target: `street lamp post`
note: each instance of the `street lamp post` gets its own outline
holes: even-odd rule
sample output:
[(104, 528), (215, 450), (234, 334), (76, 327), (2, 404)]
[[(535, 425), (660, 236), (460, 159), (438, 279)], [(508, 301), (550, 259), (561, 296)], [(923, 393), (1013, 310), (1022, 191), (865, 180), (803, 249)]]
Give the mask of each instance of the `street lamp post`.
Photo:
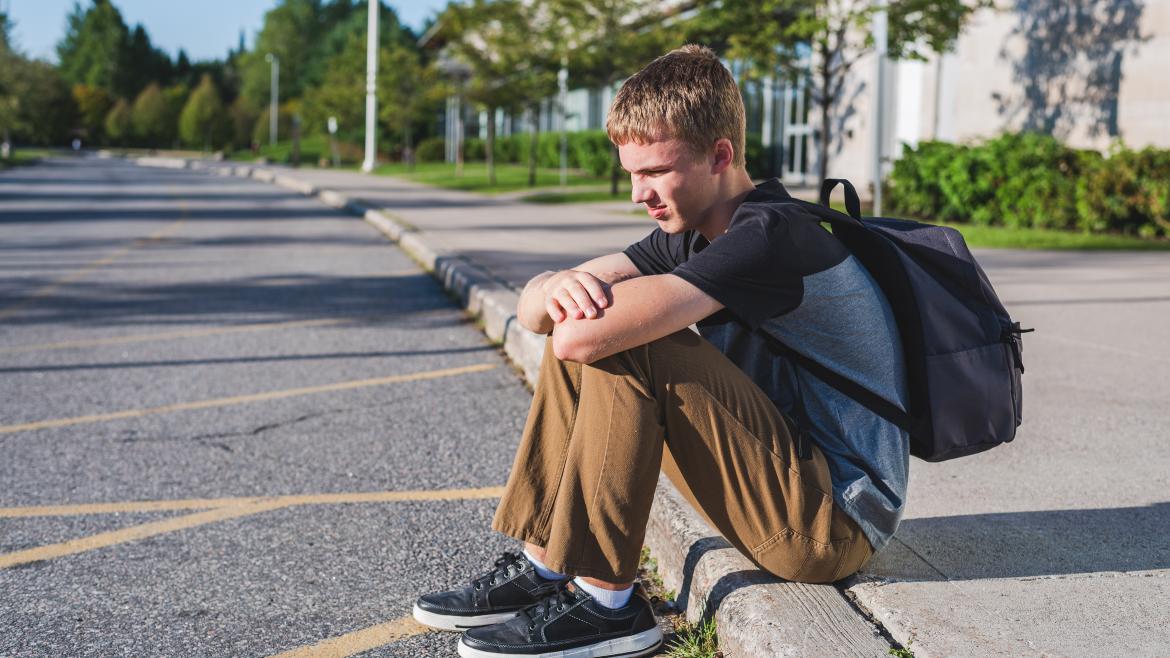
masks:
[(368, 0), (368, 26), (366, 104), (365, 155), (361, 170), (368, 173), (374, 169), (376, 160), (376, 87), (378, 48), (378, 30), (379, 0)]
[(567, 113), (566, 109), (567, 97), (567, 87), (568, 79), (567, 58), (563, 57), (557, 77), (558, 81), (558, 97), (560, 128), (560, 186), (567, 187)]
[(270, 63), (271, 67), (270, 98), (270, 144), (274, 146), (277, 142), (278, 134), (278, 97), (279, 75), (279, 58), (271, 53), (265, 55), (265, 60)]
[(883, 152), (885, 142), (886, 62), (888, 50), (888, 19), (886, 0), (879, 0), (876, 12), (873, 17), (873, 33), (875, 44), (875, 81), (873, 99), (873, 187), (873, 216), (880, 216), (882, 212), (882, 186)]

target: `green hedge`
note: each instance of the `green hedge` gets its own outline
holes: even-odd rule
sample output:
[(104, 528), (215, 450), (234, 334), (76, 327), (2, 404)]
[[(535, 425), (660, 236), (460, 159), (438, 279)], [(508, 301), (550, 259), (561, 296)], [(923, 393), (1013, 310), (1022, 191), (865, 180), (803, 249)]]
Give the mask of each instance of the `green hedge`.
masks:
[[(569, 168), (582, 170), (592, 176), (605, 177), (609, 175), (612, 161), (611, 146), (608, 136), (604, 130), (588, 130), (568, 133), (567, 152)], [(528, 164), (530, 133), (496, 137), (493, 151), (497, 163), (519, 164), (524, 165)], [(767, 160), (770, 156), (769, 151), (762, 146), (760, 136), (748, 134), (746, 143), (745, 154), (749, 173), (755, 177), (772, 176)], [(560, 166), (560, 132), (543, 132), (538, 136), (537, 151), (537, 166), (544, 168), (556, 168)], [(425, 140), (419, 144), (417, 153), (419, 162), (441, 161), (444, 157), (443, 138), (436, 137)], [(468, 138), (464, 143), (464, 158), (468, 161), (484, 161), (487, 141), (479, 138)]]
[(446, 153), (445, 146), (445, 140), (441, 137), (430, 137), (422, 140), (417, 144), (414, 154), (417, 162), (440, 162), (444, 161)]
[(938, 221), (968, 222), (990, 226), (1078, 229), (1091, 232), (1119, 232), (1153, 236), (1166, 233), (1170, 225), (1170, 152), (1149, 148), (1138, 151), (1117, 147), (1106, 157), (1094, 151), (1071, 149), (1050, 136), (1030, 133), (1006, 134), (978, 145), (963, 145), (940, 142), (921, 142), (916, 149), (906, 146), (888, 181), (890, 207), (894, 212)]

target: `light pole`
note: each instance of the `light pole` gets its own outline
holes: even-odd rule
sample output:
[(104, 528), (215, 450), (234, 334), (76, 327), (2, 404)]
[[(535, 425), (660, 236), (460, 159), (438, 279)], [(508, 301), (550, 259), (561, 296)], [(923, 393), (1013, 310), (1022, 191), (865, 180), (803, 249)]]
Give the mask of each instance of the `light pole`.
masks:
[(873, 132), (874, 136), (873, 149), (873, 207), (871, 212), (873, 216), (882, 216), (882, 178), (885, 118), (886, 84), (885, 65), (888, 49), (888, 17), (885, 0), (878, 0), (877, 9), (873, 17), (873, 33), (875, 45), (875, 81), (873, 99)]
[(560, 128), (560, 187), (567, 187), (567, 114), (566, 110), (568, 81), (567, 57), (562, 57), (561, 67), (557, 74), (558, 84), (558, 97)]
[(378, 20), (380, 0), (368, 0), (368, 26), (366, 104), (365, 155), (362, 167), (363, 172), (369, 173), (374, 169), (376, 161), (376, 87), (378, 48)]
[(278, 97), (279, 75), (279, 58), (271, 53), (265, 55), (265, 60), (271, 64), (270, 101), (270, 143), (273, 147), (277, 143), (278, 133)]

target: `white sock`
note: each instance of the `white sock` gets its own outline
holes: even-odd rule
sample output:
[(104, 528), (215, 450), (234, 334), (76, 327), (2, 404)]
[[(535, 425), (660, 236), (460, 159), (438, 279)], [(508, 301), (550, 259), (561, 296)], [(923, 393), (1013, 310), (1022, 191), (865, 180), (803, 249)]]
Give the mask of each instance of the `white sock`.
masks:
[(529, 561), (533, 565), (534, 569), (539, 576), (547, 580), (563, 580), (567, 578), (567, 575), (549, 569), (545, 564), (535, 557), (524, 548), (523, 554)]
[(616, 609), (624, 607), (629, 601), (631, 597), (633, 589), (633, 585), (621, 590), (614, 591), (591, 585), (578, 578), (574, 578), (574, 584), (592, 596), (601, 605), (611, 609)]

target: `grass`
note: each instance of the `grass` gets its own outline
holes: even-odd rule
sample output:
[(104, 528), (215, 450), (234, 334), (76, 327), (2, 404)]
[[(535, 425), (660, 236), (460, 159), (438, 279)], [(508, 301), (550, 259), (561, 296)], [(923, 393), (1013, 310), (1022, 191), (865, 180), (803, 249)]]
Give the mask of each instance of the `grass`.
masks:
[[(291, 161), (292, 145), (291, 141), (280, 141), (273, 145), (267, 143), (261, 146), (258, 153), (254, 154), (248, 149), (235, 150), (227, 159), (237, 161), (253, 161), (259, 157), (267, 157), (271, 162), (284, 163)], [(328, 137), (320, 135), (302, 137), (300, 144), (300, 164), (304, 166), (315, 166), (320, 158), (331, 158), (331, 153)]]
[(667, 590), (658, 572), (657, 561), (651, 556), (648, 548), (642, 547), (637, 578), (655, 603), (655, 614), (673, 630), (667, 634), (667, 641), (662, 653), (658, 654), (672, 658), (722, 658), (723, 654), (719, 648), (715, 620), (711, 619), (696, 624), (688, 623), (675, 603), (676, 594), (672, 590)]
[(531, 203), (544, 204), (563, 204), (586, 203), (617, 201), (629, 202), (629, 194), (623, 186), (619, 186), (619, 194), (615, 196), (611, 194), (607, 185), (604, 189), (594, 189), (575, 191), (553, 191), (539, 192), (523, 197), (523, 201)]
[(721, 658), (723, 654), (719, 648), (715, 619), (711, 618), (698, 623), (684, 623), (676, 628), (676, 635), (668, 644), (664, 655), (670, 658)]
[[(941, 223), (959, 231), (969, 247), (978, 248), (1071, 250), (1091, 251), (1096, 250), (1131, 250), (1154, 251), (1170, 250), (1170, 239), (1143, 238), (1129, 235), (1089, 233), (1051, 229), (1029, 228), (1012, 228), (1000, 226), (984, 226), (956, 223)], [(871, 213), (873, 208), (864, 203), (861, 210), (863, 215)], [(834, 209), (845, 212), (844, 204), (832, 203)]]
[(1170, 240), (1113, 234), (1096, 234), (1048, 229), (977, 226), (969, 224), (946, 224), (961, 232), (968, 245), (972, 247), (1030, 249), (1073, 250), (1138, 250), (1151, 251), (1170, 250)]
[[(375, 168), (374, 174), (393, 176), (437, 187), (491, 194), (531, 191), (524, 199), (531, 202), (554, 204), (625, 199), (627, 192), (621, 190), (616, 198), (608, 194), (609, 178), (589, 175), (579, 170), (567, 170), (567, 187), (589, 186), (593, 189), (568, 191), (560, 186), (560, 168), (537, 168), (536, 186), (528, 186), (528, 169), (527, 164), (496, 163), (496, 184), (489, 183), (486, 162), (465, 162), (462, 174), (457, 175), (454, 163), (427, 163), (411, 166), (404, 163), (382, 163)], [(290, 141), (281, 141), (274, 145), (264, 144), (255, 155), (249, 150), (237, 150), (227, 158), (236, 161), (252, 162), (261, 156), (275, 163), (289, 163), (292, 149)], [(320, 159), (332, 159), (328, 138), (319, 134), (301, 139), (301, 166), (315, 167)], [(356, 145), (339, 144), (342, 160), (341, 169), (353, 170), (359, 168), (361, 155)]]
[(11, 158), (4, 160), (0, 160), (0, 170), (11, 168), (13, 167), (34, 164), (41, 159), (49, 156), (54, 153), (48, 149), (25, 148), (14, 148), (11, 153)]
[(898, 658), (915, 658), (914, 654), (910, 648), (913, 640), (907, 643), (906, 648), (890, 648), (887, 653)]
[[(389, 163), (378, 166), (375, 170), (375, 174), (396, 176), (416, 182), (444, 188), (485, 193), (489, 194), (520, 191), (528, 189), (538, 192), (537, 188), (558, 188), (560, 184), (560, 170), (556, 168), (538, 168), (535, 188), (528, 187), (528, 169), (526, 165), (500, 163), (496, 165), (496, 185), (491, 185), (488, 179), (486, 164), (481, 162), (466, 162), (461, 175), (457, 175), (455, 165), (450, 163), (418, 163), (412, 168), (404, 163)], [(608, 183), (608, 179), (589, 175), (577, 170), (568, 170), (567, 186), (596, 186)]]

